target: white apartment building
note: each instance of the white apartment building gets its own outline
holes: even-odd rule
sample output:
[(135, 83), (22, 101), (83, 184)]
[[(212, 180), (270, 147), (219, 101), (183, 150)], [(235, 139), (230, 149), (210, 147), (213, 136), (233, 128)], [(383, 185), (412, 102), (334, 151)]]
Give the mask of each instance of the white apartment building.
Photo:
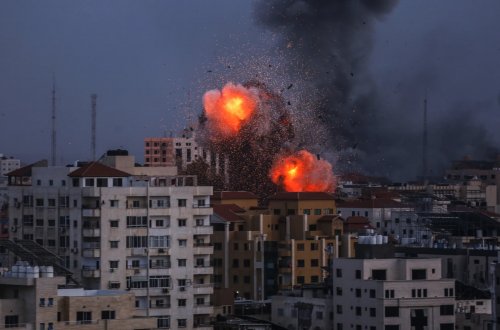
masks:
[(378, 233), (387, 235), (390, 228), (391, 216), (393, 211), (412, 211), (414, 207), (410, 207), (402, 203), (389, 199), (368, 199), (364, 200), (358, 199), (360, 200), (342, 201), (337, 202), (337, 212), (345, 218), (352, 216), (363, 216), (369, 219), (372, 225)]
[(88, 290), (132, 290), (136, 297), (135, 306), (145, 316), (157, 316), (162, 327), (173, 329), (182, 328), (210, 328), (209, 324), (213, 311), (212, 303), (213, 287), (212, 281), (213, 269), (210, 262), (214, 250), (209, 240), (213, 230), (210, 224), (212, 187), (196, 186), (196, 176), (177, 176), (174, 167), (156, 168), (134, 167), (134, 159), (130, 156), (113, 156), (102, 160), (107, 164), (113, 164), (116, 168), (95, 161), (80, 167), (28, 167), (20, 169), (9, 176), (9, 211), (11, 238), (33, 240), (63, 258), (66, 265)]
[(361, 330), (404, 330), (408, 329), (451, 330), (455, 329), (455, 283), (453, 279), (443, 279), (441, 272), (441, 259), (392, 259), (335, 259), (333, 267), (333, 319), (335, 330), (344, 330), (348, 329)]
[(21, 163), (19, 159), (15, 159), (11, 157), (7, 157), (2, 154), (0, 154), (0, 176), (4, 176), (8, 173), (19, 168), (20, 168)]

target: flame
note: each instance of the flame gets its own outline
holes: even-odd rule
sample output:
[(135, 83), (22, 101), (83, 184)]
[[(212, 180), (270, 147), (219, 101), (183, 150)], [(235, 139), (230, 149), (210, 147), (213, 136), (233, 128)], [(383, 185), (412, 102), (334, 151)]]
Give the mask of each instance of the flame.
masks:
[(283, 156), (279, 156), (275, 160), (269, 174), (271, 179), (275, 184), (280, 185), (288, 192), (332, 192), (335, 188), (336, 181), (333, 173), (333, 169), (331, 164), (325, 160), (319, 160), (312, 154), (304, 149), (291, 155)]
[(238, 134), (242, 127), (252, 116), (256, 110), (258, 102), (258, 96), (252, 88), (246, 88), (240, 84), (227, 83), (221, 91), (217, 90), (212, 90), (205, 93), (203, 97), (203, 102), (206, 116), (212, 131), (216, 138), (226, 138)]

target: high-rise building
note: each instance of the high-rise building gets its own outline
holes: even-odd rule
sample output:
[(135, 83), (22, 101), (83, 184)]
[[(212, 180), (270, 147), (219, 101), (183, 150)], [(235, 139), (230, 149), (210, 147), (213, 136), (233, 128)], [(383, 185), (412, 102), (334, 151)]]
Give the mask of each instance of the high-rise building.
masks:
[(213, 269), (210, 263), (213, 250), (210, 240), (212, 229), (210, 225), (212, 187), (198, 186), (194, 176), (177, 176), (175, 167), (153, 168), (135, 166), (133, 157), (122, 153), (108, 152), (107, 156), (99, 162), (92, 162), (73, 167), (27, 166), (9, 174), (9, 214), (11, 237), (17, 239), (32, 240), (63, 258), (65, 265), (86, 288), (98, 290), (132, 290), (135, 294), (135, 305), (144, 316), (156, 316), (163, 319), (169, 318), (170, 327), (202, 328), (208, 324), (213, 313), (212, 300), (213, 289), (212, 280)]

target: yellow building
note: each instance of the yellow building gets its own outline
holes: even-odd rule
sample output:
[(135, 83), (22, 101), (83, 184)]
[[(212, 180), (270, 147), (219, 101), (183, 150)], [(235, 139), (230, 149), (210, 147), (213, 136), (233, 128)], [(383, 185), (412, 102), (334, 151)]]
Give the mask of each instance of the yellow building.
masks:
[(216, 312), (224, 314), (231, 313), (231, 305), (234, 299), (264, 300), (282, 289), (305, 284), (321, 283), (326, 277), (330, 259), (339, 256), (343, 230), (343, 222), (336, 214), (335, 201), (333, 195), (325, 193), (278, 193), (270, 198), (268, 208), (257, 208), (257, 199), (241, 198), (246, 195), (241, 192), (225, 192), (216, 197), (217, 204), (213, 205), (214, 214), (211, 222), (214, 228), (213, 240), (214, 244), (214, 276), (215, 290), (214, 295), (215, 305), (221, 308)]

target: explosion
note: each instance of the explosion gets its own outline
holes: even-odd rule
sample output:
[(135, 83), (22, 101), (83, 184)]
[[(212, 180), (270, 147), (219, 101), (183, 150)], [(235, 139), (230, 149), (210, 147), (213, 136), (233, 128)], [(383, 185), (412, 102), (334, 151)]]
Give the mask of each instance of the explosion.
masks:
[(335, 178), (333, 174), (332, 165), (327, 161), (318, 159), (312, 154), (305, 150), (301, 150), (293, 154), (285, 156), (277, 156), (269, 173), (270, 179), (277, 185), (281, 185), (287, 192), (332, 192), (335, 188)]
[(246, 88), (240, 84), (236, 85), (232, 83), (227, 83), (221, 91), (217, 90), (212, 90), (205, 93), (203, 99), (204, 107), (209, 129), (214, 140), (219, 140), (232, 137), (238, 134), (245, 123), (247, 123), (255, 112), (259, 101), (257, 94), (258, 92), (253, 88)]

